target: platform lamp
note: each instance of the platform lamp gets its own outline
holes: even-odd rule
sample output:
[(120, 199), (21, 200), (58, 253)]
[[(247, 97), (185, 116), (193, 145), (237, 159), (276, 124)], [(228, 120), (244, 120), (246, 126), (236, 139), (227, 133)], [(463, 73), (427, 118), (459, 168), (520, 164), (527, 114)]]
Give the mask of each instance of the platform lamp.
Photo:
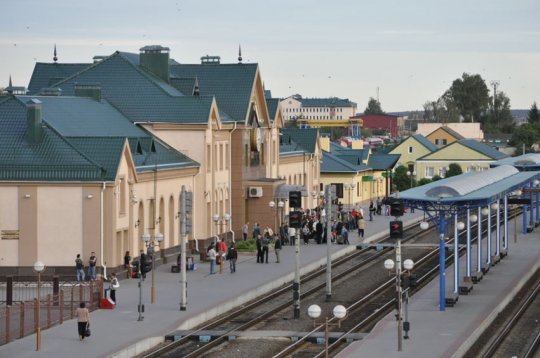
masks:
[(152, 265), (151, 288), (151, 304), (155, 304), (155, 246), (159, 246), (160, 243), (164, 240), (164, 236), (162, 233), (158, 233), (152, 238), (149, 234), (145, 232), (142, 237), (142, 239), (145, 244), (147, 248), (147, 252), (151, 251), (150, 252), (152, 256)]
[[(336, 326), (340, 327), (340, 323), (343, 318), (347, 315), (347, 310), (343, 305), (338, 305), (334, 307), (333, 312), (334, 317), (338, 320), (338, 323), (330, 323), (327, 315), (325, 318), (325, 357), (328, 357), (329, 335), (329, 326)], [(308, 316), (314, 320), (314, 326), (317, 326), (316, 319), (320, 317), (322, 311), (320, 306), (313, 304), (308, 307)]]
[[(398, 351), (402, 352), (403, 329), (404, 331), (403, 318), (403, 295), (401, 283), (402, 274), (401, 261), (401, 252), (396, 247), (396, 264), (392, 259), (388, 259), (384, 261), (384, 268), (388, 270), (390, 273), (395, 269), (397, 300), (398, 303), (397, 308), (398, 332)], [(410, 272), (414, 266), (414, 262), (410, 259), (406, 259), (403, 263), (403, 268)], [(407, 333), (409, 330), (409, 323), (407, 320), (405, 329)], [(406, 339), (409, 337), (406, 333)]]
[(413, 178), (416, 177), (416, 171), (407, 171), (406, 175), (410, 177), (410, 188), (414, 187), (413, 186)]
[(40, 317), (41, 295), (41, 274), (45, 269), (45, 264), (40, 261), (36, 261), (33, 266), (34, 271), (37, 273), (37, 306), (36, 339), (36, 351), (40, 351), (41, 345), (41, 326), (40, 328), (41, 322)]

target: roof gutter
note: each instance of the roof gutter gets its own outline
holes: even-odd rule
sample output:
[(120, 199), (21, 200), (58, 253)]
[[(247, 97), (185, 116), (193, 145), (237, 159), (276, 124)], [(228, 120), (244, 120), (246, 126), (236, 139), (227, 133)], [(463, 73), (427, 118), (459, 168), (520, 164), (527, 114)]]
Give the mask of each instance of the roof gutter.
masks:
[(100, 194), (100, 262), (102, 269), (102, 275), (103, 279), (106, 279), (107, 275), (106, 270), (106, 262), (105, 264), (103, 260), (104, 254), (104, 192), (106, 188), (106, 182), (102, 182), (102, 186)]

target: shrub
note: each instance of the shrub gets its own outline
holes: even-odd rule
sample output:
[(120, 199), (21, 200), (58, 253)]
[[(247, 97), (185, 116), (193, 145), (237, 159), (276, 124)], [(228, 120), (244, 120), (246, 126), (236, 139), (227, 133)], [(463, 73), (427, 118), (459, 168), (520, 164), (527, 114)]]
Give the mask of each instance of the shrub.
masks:
[(236, 241), (235, 246), (238, 252), (252, 252), (256, 251), (256, 243), (254, 239), (249, 239), (245, 241), (244, 240)]

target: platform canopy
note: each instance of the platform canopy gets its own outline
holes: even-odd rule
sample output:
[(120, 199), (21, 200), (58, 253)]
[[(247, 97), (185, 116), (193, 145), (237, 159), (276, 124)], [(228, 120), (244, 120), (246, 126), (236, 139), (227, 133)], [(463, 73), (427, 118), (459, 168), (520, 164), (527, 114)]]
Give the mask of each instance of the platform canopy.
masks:
[(289, 192), (294, 191), (300, 191), (302, 197), (308, 197), (309, 195), (307, 189), (302, 185), (291, 185), (283, 184), (278, 186), (275, 190), (274, 197), (278, 199), (289, 199)]
[(528, 171), (520, 172), (515, 167), (508, 165), (500, 165), (500, 166), (481, 172), (472, 172), (440, 180), (404, 191), (399, 194), (399, 198), (403, 200), (407, 206), (422, 209), (428, 207), (441, 209), (445, 207), (458, 206), (464, 208), (483, 206), (487, 205), (510, 194), (514, 191), (529, 185), (540, 178), (540, 171)]
[(492, 168), (504, 165), (510, 165), (516, 167), (520, 171), (540, 171), (540, 154), (536, 153), (530, 153), (519, 156), (507, 158), (491, 163), (490, 165)]

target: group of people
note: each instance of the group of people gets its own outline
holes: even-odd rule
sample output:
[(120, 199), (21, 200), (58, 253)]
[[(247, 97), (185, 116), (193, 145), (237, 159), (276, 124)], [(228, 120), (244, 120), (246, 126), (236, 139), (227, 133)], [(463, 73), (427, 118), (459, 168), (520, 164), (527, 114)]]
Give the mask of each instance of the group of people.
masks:
[(80, 254), (77, 254), (75, 262), (76, 270), (76, 279), (80, 282), (85, 281), (86, 276), (90, 280), (96, 280), (96, 270), (97, 258), (95, 252), (91, 252), (88, 263), (88, 267), (87, 276), (85, 275), (84, 268), (85, 266)]
[(223, 273), (223, 268), (225, 260), (229, 261), (230, 273), (236, 273), (236, 263), (238, 256), (234, 243), (231, 243), (228, 249), (224, 238), (216, 243), (218, 244), (211, 243), (207, 249), (207, 255), (210, 261), (210, 274), (216, 274), (215, 268), (218, 263), (220, 270), (220, 274)]

